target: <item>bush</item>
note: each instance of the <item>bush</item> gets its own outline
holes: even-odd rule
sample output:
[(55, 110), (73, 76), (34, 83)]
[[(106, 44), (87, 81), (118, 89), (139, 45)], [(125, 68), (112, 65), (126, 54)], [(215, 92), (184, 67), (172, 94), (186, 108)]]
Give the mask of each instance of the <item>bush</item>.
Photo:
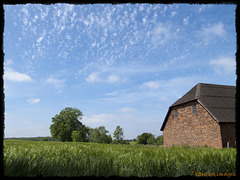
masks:
[(84, 137), (83, 133), (80, 132), (82, 131), (73, 131), (72, 134), (72, 138), (73, 142), (83, 142), (84, 141)]
[(110, 144), (112, 141), (111, 135), (108, 135), (106, 134), (110, 132), (106, 130), (104, 126), (100, 126), (100, 127), (92, 129), (93, 128), (89, 128), (89, 133), (90, 139), (89, 137), (89, 142), (104, 143)]
[(112, 141), (112, 144), (130, 144), (130, 143), (124, 140), (116, 140), (116, 139)]
[(147, 144), (151, 144), (152, 145), (156, 143), (156, 138), (155, 140), (154, 136), (152, 136), (147, 139)]
[(151, 143), (154, 141), (153, 138), (155, 139), (153, 134), (149, 133), (143, 133), (137, 137), (137, 144), (148, 144), (148, 142), (147, 142), (149, 138), (152, 138), (148, 141)]
[(156, 141), (157, 145), (163, 145), (163, 135), (161, 135), (157, 137), (156, 139), (157, 143)]

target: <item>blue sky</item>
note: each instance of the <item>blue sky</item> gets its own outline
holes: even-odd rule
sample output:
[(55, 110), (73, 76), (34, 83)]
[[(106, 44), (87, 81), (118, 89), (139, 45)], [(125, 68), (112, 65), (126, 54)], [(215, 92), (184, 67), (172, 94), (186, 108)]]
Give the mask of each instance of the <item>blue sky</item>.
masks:
[(43, 5), (29, 4), (25, 5), (5, 5), (4, 50), (5, 54), (4, 65), (5, 117), (5, 137), (19, 137), (50, 136), (49, 126), (53, 117), (66, 107), (80, 108), (84, 115), (82, 123), (93, 128), (100, 126), (105, 126), (112, 136), (117, 124), (123, 128), (126, 139), (135, 138), (143, 132), (148, 132), (157, 136), (162, 134), (160, 128), (170, 105), (198, 83), (208, 83), (230, 85), (235, 85), (236, 76), (235, 71), (236, 34), (235, 29), (235, 5), (200, 5), (178, 4), (169, 5), (159, 4), (126, 4), (114, 5), (110, 4), (78, 5), (63, 4)]

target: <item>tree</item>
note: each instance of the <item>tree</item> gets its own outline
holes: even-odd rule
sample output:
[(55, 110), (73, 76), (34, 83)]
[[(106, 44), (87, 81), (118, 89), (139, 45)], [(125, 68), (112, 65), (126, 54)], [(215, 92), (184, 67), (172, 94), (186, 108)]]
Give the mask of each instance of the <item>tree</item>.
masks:
[(97, 128), (90, 128), (90, 129), (89, 133), (90, 131), (89, 140), (91, 142), (98, 142), (99, 144), (100, 140), (100, 133)]
[(153, 137), (155, 139), (153, 134), (149, 133), (142, 133), (141, 135), (137, 136), (137, 144), (148, 144), (147, 140), (151, 137)]
[(156, 143), (156, 138), (155, 140), (154, 136), (152, 136), (147, 139), (147, 144), (151, 144), (151, 145)]
[(114, 132), (113, 138), (114, 136), (115, 140), (119, 141), (124, 139), (122, 138), (124, 137), (123, 134), (124, 133), (122, 128), (119, 126), (117, 126)]
[(89, 138), (90, 136), (89, 141), (91, 142), (104, 143), (108, 143), (108, 144), (112, 142), (112, 140), (111, 135), (107, 135), (108, 132), (110, 132), (106, 130), (104, 126), (100, 126), (100, 127), (92, 129), (90, 128)]
[(161, 135), (156, 138), (157, 144), (158, 145), (163, 145), (163, 135)]
[(74, 130), (72, 133), (72, 141), (77, 142), (83, 142), (84, 140), (84, 134), (80, 131)]
[(86, 132), (87, 131), (85, 126), (78, 120), (81, 120), (82, 119), (83, 113), (79, 110), (80, 109), (67, 107), (60, 112), (61, 113), (54, 115), (56, 116), (52, 118), (52, 123), (50, 126), (50, 131), (53, 138), (56, 138), (62, 141), (72, 141), (72, 132), (75, 131), (81, 131), (84, 137), (84, 132)]

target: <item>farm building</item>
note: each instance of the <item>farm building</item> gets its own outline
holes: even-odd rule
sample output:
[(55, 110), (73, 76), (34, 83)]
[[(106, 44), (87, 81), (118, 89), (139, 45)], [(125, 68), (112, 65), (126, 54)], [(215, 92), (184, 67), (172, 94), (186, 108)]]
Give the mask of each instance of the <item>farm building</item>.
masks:
[(183, 96), (170, 106), (161, 128), (161, 131), (163, 131), (164, 143), (164, 147), (170, 147), (174, 145), (204, 146), (214, 147), (215, 148), (232, 147), (236, 147), (235, 122), (235, 94), (236, 86), (217, 85), (211, 84), (200, 83), (195, 86)]

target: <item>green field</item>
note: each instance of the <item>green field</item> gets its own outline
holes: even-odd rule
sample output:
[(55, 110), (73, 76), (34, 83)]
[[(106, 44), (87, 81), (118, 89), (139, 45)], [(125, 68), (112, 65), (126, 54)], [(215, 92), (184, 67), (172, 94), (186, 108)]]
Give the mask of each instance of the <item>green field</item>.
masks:
[(106, 144), (88, 143), (60, 142), (38, 141), (8, 140), (4, 140), (4, 176), (34, 176), (38, 175), (47, 176), (103, 176), (107, 177), (112, 176), (133, 176), (144, 177), (159, 176), (157, 177), (168, 176), (173, 177), (185, 175), (195, 175), (198, 173), (216, 173), (213, 175), (218, 175), (222, 173), (231, 175), (235, 174), (236, 149), (191, 148), (178, 147), (166, 148), (159, 146), (129, 145)]

